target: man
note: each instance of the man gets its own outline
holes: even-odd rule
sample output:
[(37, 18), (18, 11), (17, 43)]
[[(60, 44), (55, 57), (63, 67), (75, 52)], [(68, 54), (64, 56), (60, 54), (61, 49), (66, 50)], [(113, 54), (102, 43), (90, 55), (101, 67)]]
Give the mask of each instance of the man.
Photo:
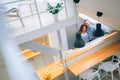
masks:
[(88, 35), (89, 41), (92, 41), (94, 38), (95, 27), (94, 27), (91, 25), (90, 24), (88, 20), (86, 20), (88, 19), (84, 20), (84, 24), (87, 26), (87, 30), (86, 31)]

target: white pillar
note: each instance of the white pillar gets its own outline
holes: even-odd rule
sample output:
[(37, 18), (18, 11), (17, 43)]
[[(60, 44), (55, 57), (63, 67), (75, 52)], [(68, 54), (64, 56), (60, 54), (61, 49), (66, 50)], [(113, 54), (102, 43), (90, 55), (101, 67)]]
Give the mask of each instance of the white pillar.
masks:
[(10, 34), (7, 29), (6, 23), (4, 15), (5, 14), (4, 9), (4, 8), (1, 4), (0, 7), (0, 51), (2, 52), (3, 58), (5, 62), (7, 69), (10, 79), (11, 80), (38, 80), (37, 76), (36, 78), (34, 72), (31, 67), (26, 63), (28, 62), (22, 62), (24, 61), (22, 57), (22, 55), (18, 54), (20, 52), (14, 41), (10, 36)]
[(75, 5), (73, 1), (74, 0), (64, 0), (66, 1), (66, 5), (68, 16), (69, 17), (75, 16), (76, 15), (75, 10)]

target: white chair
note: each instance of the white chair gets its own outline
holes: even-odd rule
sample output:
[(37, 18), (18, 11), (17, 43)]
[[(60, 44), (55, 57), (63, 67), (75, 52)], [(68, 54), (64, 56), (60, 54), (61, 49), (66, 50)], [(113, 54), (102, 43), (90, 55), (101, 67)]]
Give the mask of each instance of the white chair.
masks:
[(107, 75), (107, 72), (102, 69), (101, 64), (103, 64), (103, 62), (101, 63), (102, 62), (99, 63), (90, 69), (84, 72), (79, 75), (79, 80), (103, 80), (101, 79)]
[(13, 8), (9, 10), (6, 12), (6, 17), (18, 17), (20, 21), (20, 23), (21, 23), (23, 27), (25, 27), (21, 17), (17, 8)]
[[(112, 80), (116, 79), (115, 78), (113, 72), (113, 71), (118, 70), (119, 74), (120, 77), (120, 68), (119, 64), (120, 66), (119, 56), (117, 55), (120, 55), (120, 54), (114, 54), (112, 57), (112, 61), (110, 61), (102, 63), (102, 65), (100, 66), (104, 71), (112, 73), (111, 74), (111, 76)], [(109, 76), (110, 76), (110, 75), (109, 74)]]
[(100, 77), (99, 73), (99, 69), (95, 71), (92, 69), (90, 69), (84, 72), (79, 75), (79, 80), (101, 80)]
[(112, 80), (114, 80), (114, 78), (113, 71), (117, 69), (118, 68), (114, 65), (113, 64), (112, 62), (106, 62), (102, 64), (101, 67), (101, 68), (107, 72), (110, 72), (111, 74)]

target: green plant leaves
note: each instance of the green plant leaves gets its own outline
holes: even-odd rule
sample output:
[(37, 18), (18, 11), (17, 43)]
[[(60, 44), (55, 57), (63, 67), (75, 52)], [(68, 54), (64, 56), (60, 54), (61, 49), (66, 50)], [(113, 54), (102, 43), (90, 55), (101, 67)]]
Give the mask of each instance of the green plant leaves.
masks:
[(47, 9), (45, 9), (49, 11), (49, 13), (56, 14), (62, 10), (62, 4), (58, 3), (57, 2), (56, 6), (52, 7), (54, 6), (51, 6), (48, 2), (47, 5)]
[(60, 8), (61, 6), (61, 4), (59, 2), (56, 6), (56, 8)]

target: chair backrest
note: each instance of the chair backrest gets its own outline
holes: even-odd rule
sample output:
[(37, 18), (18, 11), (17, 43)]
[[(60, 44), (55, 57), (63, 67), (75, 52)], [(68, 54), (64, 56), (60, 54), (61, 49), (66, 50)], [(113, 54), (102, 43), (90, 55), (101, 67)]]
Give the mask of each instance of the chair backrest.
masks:
[[(100, 62), (97, 66), (99, 75), (98, 75), (100, 80), (106, 75), (107, 73), (107, 72), (103, 70), (103, 68), (102, 64), (104, 64), (104, 62)], [(100, 78), (101, 78), (101, 79), (100, 79)]]
[(96, 79), (96, 78), (100, 80), (99, 71), (100, 70), (95, 70), (95, 71), (92, 69), (90, 69), (86, 71), (81, 74), (80, 73), (80, 78), (82, 78), (86, 80), (87, 79), (88, 80), (92, 80)]
[(17, 8), (13, 8), (11, 9), (7, 11), (6, 10), (6, 14), (12, 13), (16, 12), (14, 13), (18, 13), (18, 9)]
[(93, 80), (100, 79), (99, 70), (99, 69), (92, 74), (92, 78), (89, 80)]
[(93, 77), (89, 80), (100, 80), (100, 74), (99, 73), (101, 70), (99, 66), (101, 64), (96, 64), (98, 65), (95, 65), (92, 69), (94, 73), (91, 75)]
[(120, 55), (120, 51), (119, 51), (115, 54), (119, 59)]
[[(7, 11), (6, 11), (5, 15), (7, 16), (5, 17), (18, 17), (18, 18), (20, 21), (22, 25), (23, 28), (24, 26), (24, 24), (20, 15), (17, 8), (13, 8), (11, 9)], [(14, 13), (16, 14), (13, 14)]]
[(117, 63), (120, 62), (120, 51), (118, 52), (112, 56), (112, 61), (113, 63)]

